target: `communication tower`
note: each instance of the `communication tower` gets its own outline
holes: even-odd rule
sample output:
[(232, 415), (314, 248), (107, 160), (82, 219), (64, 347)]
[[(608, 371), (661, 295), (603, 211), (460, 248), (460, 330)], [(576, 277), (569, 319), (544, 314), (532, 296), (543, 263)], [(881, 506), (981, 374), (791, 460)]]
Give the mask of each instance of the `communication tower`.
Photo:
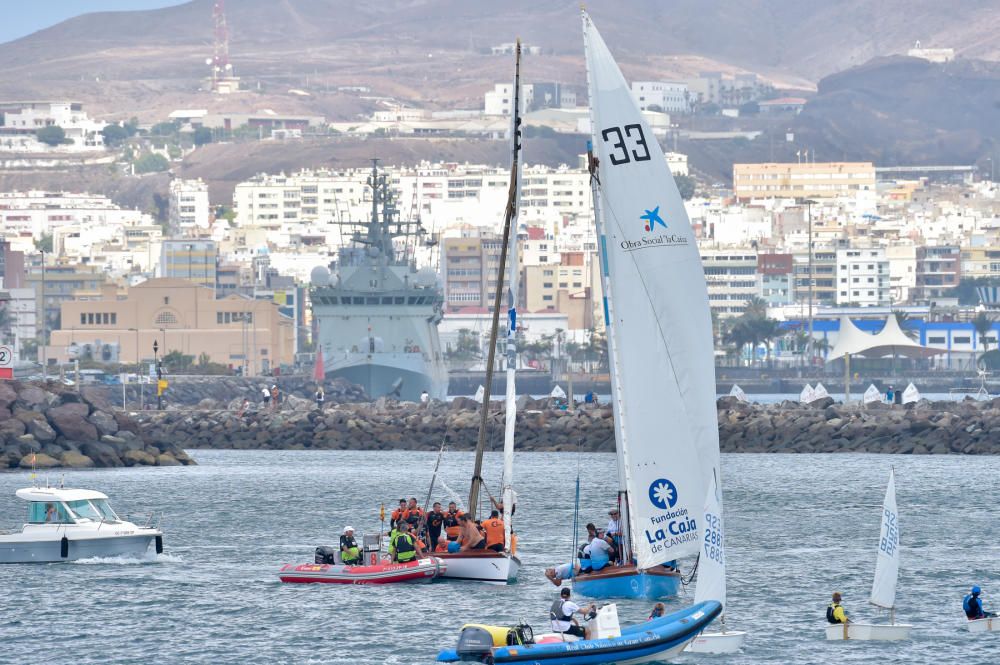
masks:
[(233, 68), (229, 58), (229, 35), (225, 12), (225, 0), (216, 0), (213, 7), (214, 40), (213, 45), (213, 56), (205, 61), (211, 67), (210, 90), (215, 93), (226, 94), (238, 91), (239, 87), (239, 78), (233, 75)]

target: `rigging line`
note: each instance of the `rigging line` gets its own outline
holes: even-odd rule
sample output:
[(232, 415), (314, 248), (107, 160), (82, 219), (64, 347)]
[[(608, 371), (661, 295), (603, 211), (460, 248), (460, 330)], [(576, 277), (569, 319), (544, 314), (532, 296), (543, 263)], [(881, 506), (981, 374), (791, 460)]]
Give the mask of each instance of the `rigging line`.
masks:
[(582, 448), (582, 442), (578, 443), (577, 460), (577, 473), (575, 487), (575, 500), (572, 537), (571, 542), (571, 555), (569, 560), (571, 585), (576, 576), (575, 573), (575, 567), (577, 552), (577, 544), (579, 536), (579, 519), (580, 497), (580, 479)]
[[(676, 365), (661, 322), (660, 317), (656, 317), (656, 328), (660, 338), (663, 343), (666, 354), (670, 364), (670, 370), (679, 394), (683, 396), (683, 392), (679, 378), (676, 372)], [(605, 193), (603, 184), (598, 180), (598, 184), (602, 194), (602, 199), (605, 203), (605, 207), (613, 219), (620, 234), (624, 236), (624, 232), (623, 227), (615, 211), (608, 201), (608, 197)], [(633, 256), (628, 256), (637, 269), (638, 279), (648, 300), (652, 303), (651, 293), (644, 275)], [(693, 427), (693, 422), (688, 418), (689, 426), (689, 430)], [(692, 436), (697, 439), (696, 433), (692, 431)]]

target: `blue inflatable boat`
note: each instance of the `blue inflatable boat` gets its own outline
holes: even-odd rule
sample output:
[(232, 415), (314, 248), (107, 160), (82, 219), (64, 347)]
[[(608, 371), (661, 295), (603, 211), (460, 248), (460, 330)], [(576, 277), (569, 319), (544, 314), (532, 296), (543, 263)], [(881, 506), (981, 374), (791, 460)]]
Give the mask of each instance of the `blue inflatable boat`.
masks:
[(457, 648), (440, 651), (437, 660), (441, 662), (521, 663), (543, 665), (593, 665), (616, 664), (620, 665), (669, 659), (676, 656), (722, 612), (721, 604), (716, 601), (706, 601), (674, 613), (622, 629), (620, 636), (598, 639), (564, 641), (559, 637), (549, 637), (542, 643), (533, 643), (530, 629), (525, 626), (510, 628), (471, 625), (464, 627)]

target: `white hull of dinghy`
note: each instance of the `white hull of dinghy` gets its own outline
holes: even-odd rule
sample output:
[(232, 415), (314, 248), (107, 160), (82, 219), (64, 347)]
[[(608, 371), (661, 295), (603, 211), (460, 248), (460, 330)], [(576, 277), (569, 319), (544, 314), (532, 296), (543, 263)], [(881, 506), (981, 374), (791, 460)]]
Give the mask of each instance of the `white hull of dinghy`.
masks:
[(847, 624), (826, 625), (826, 640), (881, 641), (899, 641), (909, 639), (912, 625), (906, 624), (867, 624), (854, 622)]
[(968, 631), (972, 633), (989, 632), (1000, 632), (1000, 617), (991, 617), (982, 619), (968, 621), (967, 624)]
[(686, 647), (685, 652), (716, 654), (728, 654), (738, 652), (743, 646), (747, 633), (743, 631), (726, 631), (720, 632), (702, 632)]
[(508, 584), (515, 581), (521, 565), (520, 561), (516, 556), (492, 552), (488, 553), (454, 553), (435, 553), (436, 557), (444, 561), (447, 569), (440, 576), (439, 580), (455, 580), (474, 581), (500, 585)]

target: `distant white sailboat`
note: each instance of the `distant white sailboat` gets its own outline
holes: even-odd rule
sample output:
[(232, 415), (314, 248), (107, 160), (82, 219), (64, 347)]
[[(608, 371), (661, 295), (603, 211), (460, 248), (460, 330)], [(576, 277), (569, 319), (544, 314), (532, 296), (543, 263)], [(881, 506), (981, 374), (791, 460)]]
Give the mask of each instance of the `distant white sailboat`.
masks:
[(737, 652), (742, 646), (747, 635), (746, 631), (735, 631), (727, 629), (725, 618), (725, 609), (727, 601), (726, 586), (726, 571), (725, 534), (722, 504), (722, 491), (717, 479), (713, 479), (707, 492), (703, 514), (702, 548), (699, 556), (695, 604), (707, 600), (718, 600), (724, 608), (720, 617), (721, 630), (703, 632), (688, 645), (686, 651), (699, 653), (722, 654)]
[(800, 394), (800, 403), (806, 404), (810, 403), (816, 399), (815, 390), (810, 384), (806, 384)]
[(866, 404), (882, 401), (882, 392), (872, 383), (865, 392), (863, 398), (863, 402)]
[(899, 530), (895, 492), (894, 471), (891, 471), (882, 511), (882, 522), (874, 577), (870, 602), (876, 606), (890, 611), (890, 624), (875, 624), (852, 622), (845, 624), (831, 624), (826, 627), (826, 636), (828, 640), (897, 641), (909, 639), (912, 625), (895, 623), (895, 601), (900, 561)]
[(748, 402), (747, 397), (744, 391), (736, 384), (731, 387), (730, 396), (735, 397), (738, 401), (743, 402)]

